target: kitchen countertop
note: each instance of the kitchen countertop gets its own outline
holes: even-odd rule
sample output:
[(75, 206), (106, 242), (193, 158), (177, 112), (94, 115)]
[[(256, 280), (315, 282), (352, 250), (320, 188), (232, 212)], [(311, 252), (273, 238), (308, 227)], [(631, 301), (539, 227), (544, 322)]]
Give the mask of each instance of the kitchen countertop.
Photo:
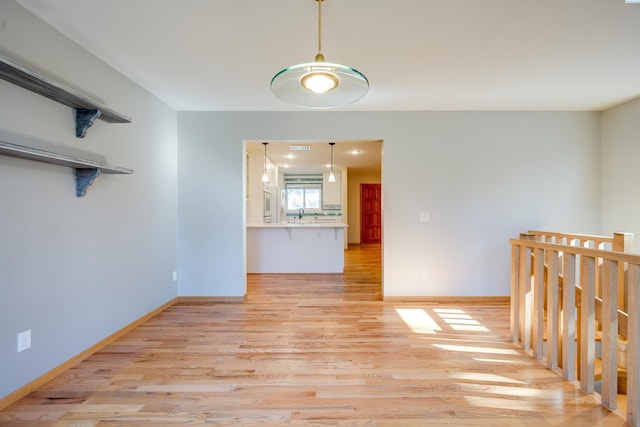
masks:
[(347, 224), (340, 222), (322, 222), (265, 223), (248, 224), (246, 230), (247, 273), (344, 273), (345, 236)]
[(319, 222), (317, 223), (313, 222), (311, 223), (269, 223), (247, 224), (247, 228), (343, 228), (348, 227), (348, 224), (343, 223), (329, 222)]

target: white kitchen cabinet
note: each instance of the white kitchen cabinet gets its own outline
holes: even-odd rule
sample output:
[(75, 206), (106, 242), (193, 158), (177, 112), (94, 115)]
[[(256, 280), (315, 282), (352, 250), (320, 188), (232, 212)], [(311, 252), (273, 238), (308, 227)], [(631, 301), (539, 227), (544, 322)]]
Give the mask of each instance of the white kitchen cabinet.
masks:
[(260, 151), (251, 151), (247, 153), (247, 190), (247, 223), (262, 223), (264, 215), (264, 195), (265, 191), (272, 192), (275, 196), (278, 180), (278, 167), (267, 156), (266, 169), (267, 175), (269, 178), (269, 183), (262, 183), (262, 177), (265, 171), (265, 163), (264, 152)]
[(338, 172), (334, 172), (335, 182), (328, 182), (329, 173), (323, 173), (323, 189), (322, 193), (323, 197), (322, 205), (323, 209), (340, 209), (341, 203), (341, 174)]
[[(266, 163), (266, 172), (269, 179), (269, 182), (265, 185), (265, 189), (269, 188), (269, 189), (278, 187), (278, 168), (276, 164), (267, 156)], [(264, 173), (264, 167), (261, 175), (260, 173), (260, 178), (261, 180)]]

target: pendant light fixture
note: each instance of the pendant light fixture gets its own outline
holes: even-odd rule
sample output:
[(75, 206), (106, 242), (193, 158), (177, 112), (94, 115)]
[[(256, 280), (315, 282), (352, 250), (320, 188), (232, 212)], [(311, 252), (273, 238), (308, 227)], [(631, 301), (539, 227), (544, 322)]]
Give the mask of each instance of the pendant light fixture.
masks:
[(328, 178), (328, 182), (335, 182), (336, 180), (333, 171), (333, 147), (335, 144), (335, 142), (329, 142), (331, 154), (330, 167), (330, 173)]
[(264, 145), (264, 172), (262, 177), (262, 181), (263, 183), (267, 183), (269, 182), (269, 178), (267, 172), (267, 145), (270, 143), (266, 142), (261, 143)]
[(271, 89), (275, 96), (285, 102), (302, 107), (320, 109), (338, 107), (354, 103), (364, 97), (368, 90), (369, 83), (366, 77), (360, 72), (348, 66), (325, 62), (324, 56), (321, 52), (321, 7), (323, 0), (315, 0), (318, 4), (318, 52), (313, 62), (294, 65), (286, 68), (276, 74), (271, 81)]

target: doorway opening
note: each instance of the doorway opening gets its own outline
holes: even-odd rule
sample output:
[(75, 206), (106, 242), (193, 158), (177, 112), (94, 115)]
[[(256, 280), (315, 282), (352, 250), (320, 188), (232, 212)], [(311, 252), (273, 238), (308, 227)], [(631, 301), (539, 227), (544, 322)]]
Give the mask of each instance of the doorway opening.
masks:
[[(383, 244), (381, 188), (382, 178), (382, 140), (334, 140), (330, 141), (304, 140), (246, 140), (243, 145), (245, 162), (243, 176), (244, 180), (245, 256), (246, 273), (250, 276), (262, 274), (289, 274), (294, 272), (263, 269), (254, 260), (272, 258), (277, 250), (269, 250), (268, 257), (260, 255), (265, 246), (261, 243), (262, 250), (256, 248), (254, 235), (262, 229), (283, 228), (282, 233), (292, 239), (295, 234), (290, 228), (295, 221), (295, 226), (316, 225), (322, 222), (339, 222), (346, 225), (337, 239), (343, 240), (343, 258), (353, 267), (354, 259), (346, 260), (350, 250), (365, 243), (371, 245), (368, 251), (379, 251), (378, 263), (381, 270)], [(337, 186), (321, 180), (320, 203), (307, 203), (314, 208), (297, 209), (293, 213), (287, 195), (295, 194), (294, 187), (305, 187), (301, 180), (308, 175), (312, 179), (329, 175), (331, 169), (337, 177)], [(377, 215), (373, 221), (368, 221), (364, 241), (361, 226), (362, 205), (360, 188), (363, 184), (377, 186)], [(264, 220), (265, 192), (273, 194), (269, 225)], [(287, 257), (287, 253), (306, 252), (310, 245), (297, 251), (283, 253), (282, 257)], [(269, 175), (270, 179), (267, 183), (262, 181), (262, 175)], [(382, 278), (379, 274), (380, 295), (383, 288)], [(252, 290), (247, 286), (247, 298)], [(309, 275), (298, 271), (293, 274)], [(370, 236), (378, 236), (377, 240), (372, 240)], [(372, 224), (378, 227), (372, 232)], [(325, 258), (324, 253), (316, 258)], [(336, 142), (330, 148), (329, 142)], [(284, 282), (290, 282), (291, 276)]]

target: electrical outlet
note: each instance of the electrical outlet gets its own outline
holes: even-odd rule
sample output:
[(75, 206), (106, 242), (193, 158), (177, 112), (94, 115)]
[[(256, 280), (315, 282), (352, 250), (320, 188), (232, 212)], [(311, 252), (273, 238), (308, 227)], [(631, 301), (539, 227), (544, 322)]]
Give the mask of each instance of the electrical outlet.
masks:
[(173, 271), (173, 280), (174, 282), (177, 281), (177, 277), (178, 279), (177, 275), (178, 275), (177, 271)]
[(31, 347), (31, 330), (27, 330), (23, 332), (22, 332), (17, 335), (17, 352), (21, 352)]
[(421, 280), (423, 281), (427, 281), (428, 275), (428, 271), (426, 270), (421, 270), (420, 275)]

